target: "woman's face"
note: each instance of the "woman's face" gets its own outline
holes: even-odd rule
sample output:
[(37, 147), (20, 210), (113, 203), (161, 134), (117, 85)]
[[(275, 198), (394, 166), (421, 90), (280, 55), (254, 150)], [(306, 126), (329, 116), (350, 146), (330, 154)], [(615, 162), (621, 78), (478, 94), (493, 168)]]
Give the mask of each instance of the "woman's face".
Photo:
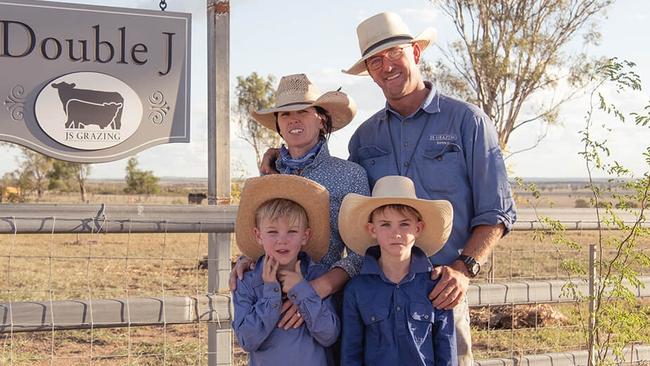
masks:
[(305, 109), (296, 111), (287, 111), (278, 113), (278, 125), (282, 136), (292, 156), (297, 157), (301, 156), (316, 144), (319, 138), (319, 132), (323, 126), (323, 120), (313, 107), (310, 107)]

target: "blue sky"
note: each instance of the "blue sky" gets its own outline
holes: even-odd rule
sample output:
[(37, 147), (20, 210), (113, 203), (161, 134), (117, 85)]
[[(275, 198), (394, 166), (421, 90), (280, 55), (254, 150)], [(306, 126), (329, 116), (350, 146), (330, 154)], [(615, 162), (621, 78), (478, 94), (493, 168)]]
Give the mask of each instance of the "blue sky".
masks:
[[(383, 96), (369, 77), (358, 77), (342, 74), (340, 70), (353, 64), (359, 56), (355, 30), (360, 21), (378, 12), (389, 10), (400, 14), (415, 34), (432, 25), (438, 30), (438, 44), (443, 45), (455, 39), (454, 31), (449, 22), (429, 0), (334, 0), (326, 1), (304, 0), (231, 0), (231, 65), (231, 87), (237, 75), (247, 75), (254, 71), (264, 75), (273, 74), (277, 78), (286, 74), (305, 72), (324, 91), (341, 87), (355, 98), (359, 108), (356, 118), (348, 127), (332, 135), (329, 146), (333, 154), (343, 158), (347, 158), (347, 142), (356, 126), (385, 104)], [(198, 0), (167, 0), (169, 11), (191, 12), (193, 16), (192, 84), (192, 141), (188, 144), (171, 144), (158, 146), (138, 154), (141, 168), (154, 171), (157, 176), (207, 177), (207, 158), (206, 117), (207, 113), (206, 42), (206, 3)], [(562, 124), (550, 128), (546, 138), (534, 150), (514, 155), (507, 162), (514, 176), (556, 178), (586, 176), (583, 163), (577, 154), (580, 149), (578, 130), (582, 128), (587, 104), (586, 99), (578, 99), (566, 106), (561, 113)], [(620, 0), (610, 8), (599, 26), (603, 36), (601, 46), (589, 50), (592, 55), (614, 56), (636, 62), (645, 87), (650, 88), (650, 53), (646, 49), (647, 22), (650, 18), (650, 2), (643, 0)], [(650, 136), (647, 129), (638, 128), (629, 123), (617, 126), (607, 136), (615, 158), (639, 175), (648, 170), (640, 155)], [(252, 149), (237, 137), (234, 127), (231, 131), (232, 177), (255, 175), (256, 171)], [(114, 0), (110, 1), (85, 0), (69, 2), (158, 10), (158, 0)], [(126, 159), (110, 163), (94, 164), (92, 178), (119, 178), (124, 176)], [(612, 92), (608, 94), (612, 101), (621, 102), (628, 111), (641, 109), (650, 99), (647, 91), (621, 97)], [(541, 126), (533, 126), (511, 137), (511, 150), (515, 151), (529, 146), (541, 130)], [(16, 168), (16, 149), (0, 147), (0, 175)], [(425, 59), (434, 60), (439, 54), (434, 46), (424, 52)]]

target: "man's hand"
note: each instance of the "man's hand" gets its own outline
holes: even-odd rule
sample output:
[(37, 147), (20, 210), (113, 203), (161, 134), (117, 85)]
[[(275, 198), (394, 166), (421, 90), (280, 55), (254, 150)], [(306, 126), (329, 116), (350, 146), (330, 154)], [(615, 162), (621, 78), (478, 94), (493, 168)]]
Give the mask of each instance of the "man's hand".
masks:
[(263, 262), (262, 274), (262, 278), (264, 283), (278, 283), (278, 274), (279, 262), (269, 255), (266, 255)]
[(275, 169), (275, 162), (279, 157), (281, 151), (277, 148), (270, 148), (264, 153), (259, 170), (261, 175), (276, 174), (280, 173)]
[(438, 282), (431, 292), (428, 297), (432, 302), (433, 306), (439, 309), (449, 310), (452, 309), (461, 302), (467, 291), (469, 284), (469, 278), (460, 268), (456, 269), (451, 266), (436, 266), (432, 272), (432, 279), (439, 279)]
[(304, 279), (301, 273), (300, 260), (296, 261), (294, 270), (280, 270), (278, 278), (282, 286), (282, 293), (288, 293), (298, 283)]
[(304, 324), (304, 320), (298, 310), (298, 307), (289, 300), (286, 300), (283, 304), (281, 310), (282, 317), (278, 323), (278, 328), (282, 328), (286, 330), (292, 328), (298, 328)]
[(229, 287), (231, 292), (236, 290), (237, 280), (242, 280), (245, 272), (253, 269), (255, 263), (253, 259), (245, 256), (241, 256), (237, 261), (235, 265), (230, 274), (229, 281)]

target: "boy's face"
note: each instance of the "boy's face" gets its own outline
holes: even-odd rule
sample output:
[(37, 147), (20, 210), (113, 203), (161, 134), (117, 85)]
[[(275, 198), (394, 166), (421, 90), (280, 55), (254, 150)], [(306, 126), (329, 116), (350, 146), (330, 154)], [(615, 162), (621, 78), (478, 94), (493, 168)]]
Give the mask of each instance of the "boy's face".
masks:
[(306, 244), (311, 234), (311, 230), (305, 227), (303, 222), (290, 223), (287, 217), (281, 217), (273, 221), (268, 218), (263, 218), (256, 229), (253, 230), (258, 243), (263, 246), (265, 254), (274, 258), (278, 261), (281, 266), (292, 265), (295, 261), (302, 246)]
[(367, 223), (367, 229), (369, 233), (377, 242), (380, 247), (382, 256), (386, 255), (391, 256), (396, 256), (403, 258), (410, 256), (411, 250), (416, 240), (419, 236), (424, 226), (423, 222), (417, 220), (417, 218), (411, 215), (405, 215), (393, 209), (388, 208), (380, 212), (376, 212), (372, 218), (372, 222)]

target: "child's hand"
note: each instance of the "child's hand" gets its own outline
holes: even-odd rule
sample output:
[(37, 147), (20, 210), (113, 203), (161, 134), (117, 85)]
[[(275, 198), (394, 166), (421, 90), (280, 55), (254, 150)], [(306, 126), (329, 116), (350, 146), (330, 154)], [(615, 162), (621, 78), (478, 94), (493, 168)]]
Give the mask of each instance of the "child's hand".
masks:
[(301, 273), (300, 260), (297, 260), (295, 266), (294, 271), (288, 270), (280, 270), (278, 276), (279, 280), (282, 285), (282, 291), (287, 294), (296, 284), (303, 280), (303, 277)]
[(264, 283), (278, 283), (278, 274), (279, 262), (269, 255), (266, 255), (263, 262), (262, 277)]

